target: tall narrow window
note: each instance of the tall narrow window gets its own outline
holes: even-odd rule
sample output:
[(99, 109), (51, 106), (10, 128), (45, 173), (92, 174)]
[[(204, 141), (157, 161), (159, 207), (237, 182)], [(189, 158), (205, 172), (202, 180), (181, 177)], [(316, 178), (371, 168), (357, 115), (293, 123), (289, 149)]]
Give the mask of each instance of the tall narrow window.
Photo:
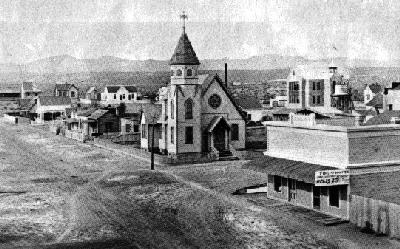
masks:
[(114, 99), (116, 99), (117, 98), (115, 93), (114, 95)]
[(193, 127), (185, 127), (185, 144), (193, 144)]
[(171, 127), (171, 132), (170, 136), (171, 140), (171, 144), (174, 144), (174, 127)]
[(232, 124), (231, 127), (231, 139), (232, 141), (236, 141), (239, 140), (239, 128), (238, 124)]
[(193, 72), (192, 74), (192, 69), (187, 69), (187, 76), (190, 76), (188, 77), (192, 76)]
[(186, 100), (184, 106), (185, 104), (185, 119), (193, 119), (193, 100), (190, 98)]
[(144, 124), (142, 124), (142, 138), (146, 138), (146, 125)]
[(182, 76), (182, 70), (180, 69), (179, 68), (176, 72), (177, 77), (178, 76)]
[(175, 102), (171, 101), (171, 116), (170, 114), (172, 120), (173, 118), (174, 120), (174, 103)]

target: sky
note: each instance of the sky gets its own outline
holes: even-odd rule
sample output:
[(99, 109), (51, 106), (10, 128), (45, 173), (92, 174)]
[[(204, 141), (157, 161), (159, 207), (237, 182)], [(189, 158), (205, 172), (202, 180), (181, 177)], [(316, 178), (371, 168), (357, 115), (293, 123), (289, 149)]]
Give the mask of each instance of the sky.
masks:
[(185, 10), (188, 16), (186, 30), (199, 59), (240, 58), (263, 55), (274, 54), (289, 56), (301, 56), (312, 59), (339, 57), (347, 57), (351, 59), (367, 59), (390, 62), (400, 58), (400, 1), (333, 0), (154, 0), (21, 0), (0, 0), (0, 63), (21, 63), (47, 57), (61, 55), (69, 55), (79, 58), (97, 58), (103, 56), (115, 56), (134, 60), (157, 59), (165, 60), (170, 58), (182, 31), (179, 15)]

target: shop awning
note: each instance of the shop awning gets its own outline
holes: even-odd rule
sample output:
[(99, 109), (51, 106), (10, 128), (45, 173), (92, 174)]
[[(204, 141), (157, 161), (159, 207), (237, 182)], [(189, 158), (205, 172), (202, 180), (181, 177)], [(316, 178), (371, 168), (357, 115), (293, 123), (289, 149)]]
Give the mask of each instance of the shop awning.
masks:
[(264, 157), (254, 160), (244, 165), (243, 168), (252, 170), (273, 175), (278, 175), (283, 177), (295, 179), (301, 181), (308, 183), (314, 184), (315, 180), (315, 172), (325, 170), (334, 170), (338, 168), (314, 164), (306, 163), (304, 162), (272, 157), (264, 156)]

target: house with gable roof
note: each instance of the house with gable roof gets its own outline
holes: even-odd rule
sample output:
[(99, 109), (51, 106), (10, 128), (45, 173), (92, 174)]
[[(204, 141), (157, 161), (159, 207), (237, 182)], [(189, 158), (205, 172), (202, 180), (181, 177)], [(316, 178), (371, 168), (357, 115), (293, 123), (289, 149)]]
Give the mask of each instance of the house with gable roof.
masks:
[(73, 84), (64, 83), (62, 84), (56, 84), (54, 90), (54, 96), (62, 96), (71, 98), (71, 99), (74, 103), (79, 97), (79, 89)]
[(135, 86), (131, 85), (114, 85), (110, 86), (105, 86), (103, 92), (101, 93), (101, 97), (100, 104), (104, 106), (113, 105), (118, 105), (122, 103), (133, 103), (137, 101), (138, 93), (137, 89)]
[(21, 85), (21, 99), (28, 99), (37, 98), (42, 92), (41, 90), (37, 88), (35, 84), (32, 82), (23, 82)]

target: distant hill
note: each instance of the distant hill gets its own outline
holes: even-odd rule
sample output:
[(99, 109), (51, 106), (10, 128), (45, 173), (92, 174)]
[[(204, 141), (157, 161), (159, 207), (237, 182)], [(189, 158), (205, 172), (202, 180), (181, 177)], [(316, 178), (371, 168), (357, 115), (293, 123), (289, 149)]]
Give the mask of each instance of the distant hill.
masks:
[[(132, 60), (124, 59), (112, 56), (105, 56), (94, 59), (80, 59), (67, 55), (49, 57), (20, 65), (14, 64), (0, 64), (0, 73), (33, 73), (37, 74), (56, 73), (70, 73), (93, 72), (152, 72), (169, 71), (169, 60)], [(305, 64), (318, 62), (323, 63), (329, 63), (331, 59), (317, 60), (312, 60), (298, 56), (285, 56), (273, 54), (256, 56), (245, 59), (206, 59), (201, 61), (200, 70), (223, 70), (225, 63), (228, 63), (229, 69), (244, 70), (264, 70), (285, 68), (289, 68), (301, 64)], [(378, 61), (351, 59), (341, 57), (334, 60), (337, 65), (349, 67), (386, 67), (390, 66)], [(399, 62), (394, 64), (400, 65)]]

